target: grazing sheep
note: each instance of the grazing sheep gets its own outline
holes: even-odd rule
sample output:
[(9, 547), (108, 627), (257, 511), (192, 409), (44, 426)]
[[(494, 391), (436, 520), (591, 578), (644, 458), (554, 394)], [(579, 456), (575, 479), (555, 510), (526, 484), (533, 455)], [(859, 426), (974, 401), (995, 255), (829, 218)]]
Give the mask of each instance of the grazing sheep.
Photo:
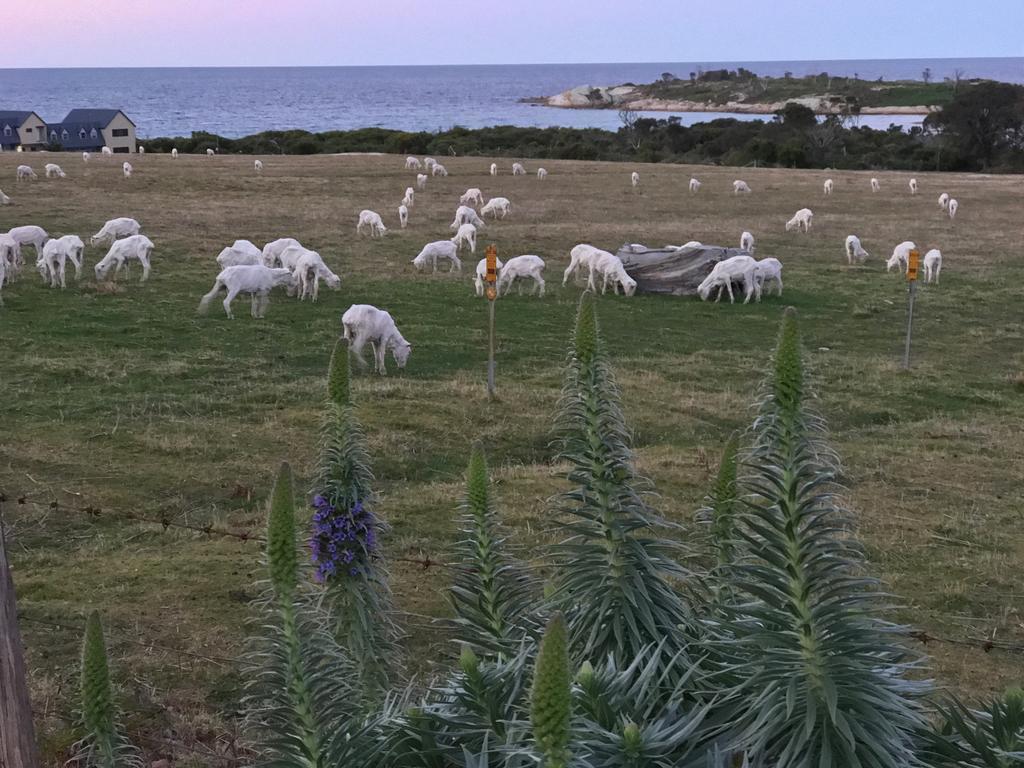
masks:
[(891, 256), (886, 262), (887, 273), (897, 266), (904, 273), (909, 269), (909, 253), (917, 248), (916, 244), (912, 241), (904, 241), (895, 247)]
[(749, 231), (745, 231), (741, 234), (740, 243), (740, 249), (745, 251), (752, 255), (754, 254), (755, 248), (755, 241), (753, 236)]
[(959, 205), (956, 199), (950, 198), (948, 205), (948, 212), (950, 219), (954, 219), (957, 213)]
[(871, 178), (870, 183), (871, 189), (874, 194), (880, 191), (880, 184), (878, 178)]
[(438, 176), (447, 177), (448, 173), (444, 165), (439, 163), (435, 163), (431, 169), (431, 174), (434, 176)]
[(832, 195), (834, 188), (834, 184), (833, 180), (829, 177), (824, 183), (823, 187), (825, 196)]
[(524, 166), (519, 162), (515, 162), (512, 166), (512, 172), (513, 176), (526, 176), (526, 170)]
[(42, 256), (37, 260), (37, 267), (44, 280), (48, 280), (51, 288), (57, 287), (58, 283), (62, 289), (66, 288), (65, 268), (67, 259), (71, 261), (75, 267), (75, 279), (80, 279), (83, 260), (84, 244), (77, 235), (65, 235), (65, 236), (47, 241), (44, 247)]
[(224, 248), (216, 258), (217, 263), (223, 268), (231, 266), (263, 265), (263, 252), (249, 240), (240, 239), (235, 241), (231, 246)]
[(689, 182), (689, 190), (691, 194), (696, 194), (701, 186), (701, 182), (695, 178), (691, 178)]
[(422, 162), (417, 158), (412, 156), (408, 156), (405, 161), (405, 169), (408, 170), (413, 169), (418, 170), (422, 168)]
[(452, 240), (442, 240), (426, 244), (421, 251), (411, 262), (418, 271), (422, 271), (428, 263), (432, 264), (432, 271), (437, 272), (437, 262), (439, 258), (448, 259), (451, 263), (450, 271), (461, 270), (461, 262), (457, 255), (457, 244)]
[(483, 205), (484, 201), (482, 191), (478, 188), (469, 188), (460, 198), (460, 204), (465, 205), (475, 204), (479, 205)]
[(635, 171), (631, 173), (631, 185), (635, 188), (639, 186), (640, 182), (640, 176), (638, 172)]
[(225, 268), (218, 275), (211, 291), (202, 297), (197, 311), (204, 315), (210, 303), (223, 288), (227, 293), (223, 303), (227, 318), (234, 319), (230, 305), (239, 293), (248, 293), (251, 298), (251, 317), (256, 318), (264, 318), (269, 302), (269, 293), (274, 287), (284, 286), (291, 290), (296, 286), (296, 278), (292, 271), (284, 268), (271, 268), (261, 265), (239, 265)]
[(805, 234), (812, 227), (813, 213), (809, 208), (804, 208), (797, 211), (791, 219), (786, 223), (785, 228), (786, 232), (794, 230), (800, 231), (801, 226)]
[(942, 264), (942, 253), (937, 249), (931, 249), (924, 255), (923, 263), (926, 283), (931, 283), (933, 280), (938, 285)]
[(44, 166), (45, 172), (45, 177), (50, 178), (57, 177), (62, 178), (66, 178), (66, 173), (62, 170), (60, 166), (54, 163), (48, 163)]
[(421, 190), (425, 189), (429, 177), (425, 174), (417, 174), (417, 189)]
[(782, 264), (778, 259), (770, 257), (756, 261), (754, 277), (757, 285), (756, 292), (758, 302), (764, 292), (764, 287), (766, 283), (772, 284), (777, 290), (777, 294), (781, 297), (783, 288), (782, 275)]
[(740, 180), (735, 180), (733, 183), (733, 187), (734, 195), (738, 195), (741, 193), (751, 193), (752, 191), (746, 181)]
[(89, 152), (83, 152), (82, 154), (82, 158), (83, 162), (89, 162), (91, 156)]
[(384, 237), (387, 230), (379, 214), (370, 210), (364, 210), (360, 212), (356, 230), (358, 234), (362, 234), (362, 228), (367, 225), (370, 230), (370, 237)]
[(270, 269), (279, 266), (287, 266), (282, 263), (281, 257), (284, 252), (291, 248), (297, 248), (301, 249), (304, 247), (295, 238), (280, 238), (265, 244), (262, 250), (262, 264)]
[(106, 146), (105, 146), (101, 148), (101, 154), (105, 156), (112, 156), (113, 152), (111, 148)]
[(133, 166), (129, 162), (125, 161), (122, 166), (123, 172), (124, 177), (127, 178), (131, 177), (133, 170)]
[(575, 277), (581, 270), (586, 269), (592, 271), (592, 265), (599, 257), (608, 253), (589, 244), (579, 244), (570, 251), (570, 264), (566, 269), (563, 276), (563, 286), (565, 286), (571, 276)]
[(617, 295), (619, 286), (622, 287), (624, 295), (631, 296), (636, 292), (636, 281), (627, 274), (621, 260), (615, 255), (604, 251), (589, 263), (590, 271), (588, 278), (588, 288), (592, 291), (596, 291), (595, 274), (601, 276), (602, 280), (601, 293), (604, 294), (610, 282), (613, 288), (613, 293)]
[(215, 154), (215, 150), (211, 148), (207, 148), (206, 151), (206, 155), (209, 156), (214, 156)]
[(145, 148), (144, 146), (140, 144), (137, 148), (137, 153), (141, 155), (146, 153), (145, 152)]
[(132, 218), (126, 217), (121, 217), (108, 220), (98, 232), (90, 238), (90, 243), (95, 246), (108, 241), (112, 242), (117, 239), (139, 234), (141, 228), (139, 222)]
[(2, 258), (0, 258), (0, 307), (4, 306), (2, 295), (2, 290), (3, 286), (7, 280), (7, 262)]
[(402, 204), (410, 208), (414, 206), (415, 195), (415, 191), (413, 187), (407, 187), (403, 199)]
[[(478, 263), (476, 267), (476, 272), (474, 282), (477, 296), (483, 296), (485, 289), (485, 281), (487, 270), (487, 258), (482, 258)], [(497, 274), (499, 278), (503, 267), (503, 263), (500, 258), (496, 258), (496, 266)]]
[(37, 176), (34, 170), (28, 165), (19, 165), (16, 170), (16, 180), (19, 181), (26, 179), (37, 179)]
[(512, 206), (510, 201), (506, 198), (502, 197), (491, 198), (482, 208), (480, 212), (482, 216), (486, 216), (489, 212), (496, 220), (499, 215), (503, 220), (511, 211)]
[(176, 148), (172, 148), (171, 153), (171, 157), (175, 160), (178, 156), (178, 149)]
[[(497, 295), (507, 294), (514, 282), (518, 284), (517, 291), (521, 294), (521, 283), (516, 282), (521, 280), (531, 279), (535, 282), (533, 292), (542, 297), (545, 291), (545, 283), (542, 273), (545, 268), (545, 261), (536, 255), (522, 255), (511, 258), (501, 269), (500, 276), (497, 283)], [(481, 285), (478, 289), (478, 295), (482, 294)], [(480, 269), (478, 264), (478, 281)]]
[(463, 224), (468, 223), (472, 224), (479, 229), (485, 226), (484, 222), (473, 208), (461, 204), (457, 209), (454, 220), (448, 229), (457, 230)]
[(0, 288), (6, 280), (7, 283), (13, 282), (23, 263), (20, 248), (20, 243), (8, 234), (0, 234), (0, 266), (4, 271), (4, 277), (0, 277)]
[(257, 158), (254, 162), (254, 169), (256, 173), (262, 173), (264, 166), (262, 161)]
[(388, 312), (370, 305), (362, 304), (352, 306), (342, 315), (343, 335), (350, 345), (349, 349), (361, 364), (365, 365), (362, 356), (363, 347), (369, 342), (375, 358), (375, 371), (381, 375), (386, 375), (385, 359), (387, 350), (391, 350), (393, 358), (400, 369), (404, 369), (411, 352), (411, 346), (398, 330), (393, 318)]
[(757, 263), (752, 257), (744, 255), (737, 255), (717, 263), (710, 273), (700, 284), (697, 290), (702, 301), (707, 301), (712, 290), (718, 288), (716, 303), (720, 300), (724, 288), (730, 299), (730, 303), (734, 303), (734, 296), (732, 290), (732, 281), (741, 282), (744, 287), (745, 298), (744, 303), (748, 303), (757, 291), (756, 268)]
[(433, 167), (438, 163), (434, 158), (430, 157), (426, 157), (423, 162), (423, 164), (426, 170), (431, 171)]
[(943, 192), (938, 198), (938, 204), (943, 211), (947, 211), (950, 198), (950, 194)]
[(0, 205), (6, 205), (10, 204), (11, 199), (5, 194), (0, 189)]
[(498, 174), (498, 167), (496, 163), (491, 163), (490, 166), (490, 175), (493, 176), (497, 176)]
[(323, 278), (329, 287), (335, 290), (340, 289), (341, 281), (340, 277), (329, 269), (318, 252), (303, 249), (292, 270), (299, 288), (299, 297), (300, 301), (308, 297), (314, 302), (318, 301), (319, 279)]
[(400, 228), (405, 229), (408, 224), (409, 213), (408, 206), (403, 202), (398, 208), (398, 213), (400, 224)]
[(155, 246), (146, 236), (139, 234), (114, 241), (105, 257), (95, 265), (95, 273), (97, 281), (104, 280), (112, 267), (114, 271), (114, 280), (123, 267), (127, 271), (127, 265), (130, 260), (137, 260), (142, 264), (143, 274), (140, 283), (146, 281), (150, 273), (150, 255)]
[[(294, 245), (288, 247), (281, 251), (277, 259), (280, 263), (281, 267), (295, 272), (297, 266), (300, 260), (307, 254), (315, 252), (300, 245)], [(288, 295), (292, 295), (291, 289)], [(265, 267), (267, 262), (264, 262)]]
[(916, 195), (918, 191), (918, 183), (916, 178), (909, 179), (908, 185), (910, 189), (912, 195)]
[(847, 235), (845, 242), (845, 250), (848, 260), (848, 264), (852, 265), (856, 261), (862, 264), (869, 256), (868, 252), (863, 249), (860, 239), (855, 235)]
[(544, 167), (539, 167), (536, 174), (539, 180), (543, 180), (547, 178), (548, 172)]
[(40, 227), (32, 225), (26, 225), (10, 229), (7, 234), (20, 246), (31, 244), (34, 248), (36, 252), (37, 260), (42, 256), (43, 247), (49, 236), (45, 230)]
[(463, 244), (468, 244), (470, 249), (471, 253), (475, 253), (476, 243), (476, 235), (477, 229), (472, 223), (466, 223), (459, 226), (457, 233), (451, 240), (460, 251)]

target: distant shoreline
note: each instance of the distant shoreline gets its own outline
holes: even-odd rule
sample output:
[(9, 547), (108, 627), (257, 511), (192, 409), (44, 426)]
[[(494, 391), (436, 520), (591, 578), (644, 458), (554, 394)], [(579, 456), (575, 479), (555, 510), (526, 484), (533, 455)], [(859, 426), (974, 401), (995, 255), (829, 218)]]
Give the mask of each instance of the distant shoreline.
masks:
[[(582, 104), (572, 103), (563, 99), (568, 92), (553, 96), (522, 99), (522, 103), (563, 109), (582, 110), (590, 110), (629, 109), (640, 112), (726, 113), (739, 114), (755, 114), (772, 115), (790, 102), (806, 103), (807, 99), (792, 99), (786, 102), (761, 103), (757, 104), (729, 102), (721, 104), (683, 100), (668, 100), (648, 98), (640, 98), (617, 103), (595, 104)], [(888, 106), (884, 107), (860, 107), (859, 115), (920, 115), (925, 116), (937, 111), (939, 107), (915, 106)], [(806, 104), (818, 115), (845, 114), (842, 109), (829, 107), (825, 104)]]

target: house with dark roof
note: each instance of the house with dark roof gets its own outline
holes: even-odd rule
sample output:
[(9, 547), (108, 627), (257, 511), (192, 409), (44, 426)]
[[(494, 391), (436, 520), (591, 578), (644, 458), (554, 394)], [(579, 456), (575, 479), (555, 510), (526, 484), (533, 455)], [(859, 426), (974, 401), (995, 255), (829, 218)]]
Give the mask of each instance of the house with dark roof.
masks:
[(15, 150), (19, 146), (28, 151), (44, 149), (47, 143), (45, 122), (33, 111), (0, 111), (0, 149), (7, 151)]
[(105, 146), (110, 148), (114, 153), (136, 153), (136, 126), (121, 110), (111, 109), (72, 109), (61, 123), (48, 125), (47, 143), (51, 145), (59, 145), (65, 150), (88, 151), (98, 151)]

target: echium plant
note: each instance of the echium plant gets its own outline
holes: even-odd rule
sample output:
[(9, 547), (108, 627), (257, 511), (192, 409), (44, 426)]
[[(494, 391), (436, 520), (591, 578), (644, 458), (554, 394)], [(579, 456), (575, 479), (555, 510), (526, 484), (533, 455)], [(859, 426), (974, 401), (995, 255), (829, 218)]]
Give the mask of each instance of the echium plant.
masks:
[(926, 740), (925, 758), (930, 768), (1017, 768), (1024, 764), (1024, 689), (1012, 688), (1001, 697), (994, 698), (982, 709), (974, 711), (955, 699), (939, 708), (942, 721), (938, 729), (928, 734)]
[(310, 550), (316, 578), (326, 586), (325, 604), (332, 615), (334, 633), (360, 666), (360, 677), (364, 695), (371, 699), (379, 697), (387, 686), (389, 670), (394, 661), (394, 642), (397, 632), (391, 618), (392, 605), (388, 577), (381, 564), (379, 545), (384, 523), (373, 513), (372, 474), (362, 428), (355, 416), (351, 400), (348, 343), (342, 339), (335, 347), (330, 364), (328, 390), (320, 436), (319, 455), (312, 492), (314, 513), (310, 538)]
[(876, 582), (865, 574), (863, 555), (851, 535), (849, 522), (836, 498), (834, 453), (827, 446), (825, 425), (809, 406), (810, 393), (804, 370), (795, 312), (786, 310), (771, 373), (752, 432), (752, 446), (741, 471), (740, 495), (743, 500), (736, 522), (736, 562), (728, 569), (729, 587), (736, 599), (722, 644), (736, 686), (732, 702), (733, 747), (748, 752), (753, 763), (792, 768), (867, 766), (879, 768), (914, 766), (913, 738), (923, 721), (915, 700), (922, 687), (906, 678), (912, 659), (898, 637), (901, 630), (875, 617), (884, 599)]

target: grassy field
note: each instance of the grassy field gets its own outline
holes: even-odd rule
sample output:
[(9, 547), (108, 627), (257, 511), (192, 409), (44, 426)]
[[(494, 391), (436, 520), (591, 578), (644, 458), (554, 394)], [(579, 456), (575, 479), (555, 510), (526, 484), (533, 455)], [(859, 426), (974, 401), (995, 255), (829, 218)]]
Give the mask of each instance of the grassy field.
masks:
[[(355, 238), (357, 211), (374, 208), (397, 227), (396, 207), (412, 177), (398, 157), (263, 157), (267, 171), (255, 177), (251, 157), (140, 156), (131, 180), (122, 179), (119, 158), (60, 156), (68, 179), (14, 184), (14, 167), (27, 159), (41, 172), (45, 156), (0, 154), (0, 178), (14, 204), (0, 209), (0, 230), (27, 223), (88, 238), (109, 217), (133, 215), (156, 244), (152, 279), (105, 288), (91, 279), (100, 250), (87, 248), (86, 274), (65, 291), (45, 289), (30, 267), (5, 293), (0, 316), (0, 479), (36, 706), (48, 760), (67, 757), (81, 618), (94, 606), (103, 611), (133, 734), (153, 757), (175, 755), (178, 765), (230, 765), (239, 683), (234, 667), (259, 555), (257, 544), (117, 519), (126, 512), (242, 531), (262, 525), (262, 505), (279, 460), (289, 458), (302, 478), (311, 472), (324, 374), (344, 308), (364, 301), (389, 309), (414, 348), (406, 371), (383, 378), (362, 374), (354, 389), (371, 447), (393, 557), (443, 557), (452, 541), (454, 511), (471, 440), (484, 439), (493, 463), (503, 512), (527, 546), (543, 539), (548, 497), (565, 487), (561, 468), (552, 464), (549, 431), (578, 287), (559, 286), (571, 246), (584, 240), (613, 250), (623, 242), (736, 244), (745, 228), (758, 238), (758, 254), (783, 260), (786, 296), (746, 307), (661, 297), (603, 298), (598, 309), (615, 363), (641, 466), (662, 492), (657, 506), (672, 520), (691, 522), (729, 432), (745, 427), (784, 305), (797, 307), (821, 400), (843, 462), (849, 499), (875, 570), (896, 595), (897, 619), (962, 644), (928, 643), (937, 684), (974, 697), (1021, 680), (1024, 656), (980, 642), (1024, 644), (1019, 576), (1024, 565), (1024, 324), (1020, 310), (1022, 189), (1020, 178), (918, 174), (922, 194), (910, 197), (905, 174), (878, 173), (883, 191), (870, 194), (867, 173), (834, 173), (836, 194), (822, 197), (823, 172), (644, 166), (639, 192), (629, 186), (630, 165), (549, 161), (547, 179), (487, 176), (488, 158), (449, 158), (450, 175), (418, 193), (409, 228), (377, 241)], [(481, 233), (503, 256), (533, 252), (548, 260), (548, 296), (503, 298), (498, 305), (498, 401), (484, 396), (486, 304), (473, 295), (471, 258), (462, 275), (416, 275), (409, 262), (425, 242), (445, 236), (460, 193), (473, 185), (513, 200), (514, 214)], [(216, 276), (215, 254), (237, 237), (262, 242), (289, 235), (318, 250), (343, 279), (341, 291), (322, 290), (318, 305), (273, 295), (266, 320), (253, 321), (242, 299), (231, 322), (218, 310), (199, 318), (195, 307)], [(395, 561), (390, 568), (415, 670), (453, 650), (429, 618), (445, 615), (445, 571)], [(907, 285), (883, 266), (892, 246), (906, 238), (945, 254), (942, 283), (919, 291), (912, 371), (900, 372)], [(873, 256), (863, 268), (846, 266), (842, 240), (856, 232)], [(811, 234), (784, 233), (783, 222), (804, 205), (817, 214)], [(942, 190), (960, 199), (960, 215), (951, 223), (935, 202)], [(730, 182), (741, 176), (754, 194), (734, 198)], [(696, 197), (684, 192), (691, 173), (705, 183)], [(59, 506), (102, 508), (97, 519)], [(23, 494), (43, 505), (15, 503)]]

